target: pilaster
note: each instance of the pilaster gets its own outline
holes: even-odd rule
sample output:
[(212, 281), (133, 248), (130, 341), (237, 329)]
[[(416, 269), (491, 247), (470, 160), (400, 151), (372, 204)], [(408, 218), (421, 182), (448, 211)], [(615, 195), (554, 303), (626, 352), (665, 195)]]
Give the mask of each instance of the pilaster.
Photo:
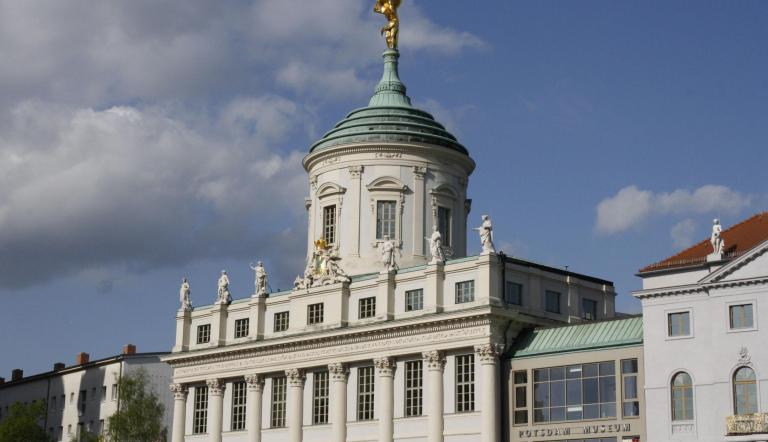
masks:
[(502, 276), (503, 263), (500, 264), (499, 255), (493, 253), (483, 255), (479, 255), (477, 262), (477, 277), (475, 285), (475, 300), (483, 300), (491, 305), (502, 305)]
[(361, 226), (360, 226), (362, 202), (361, 188), (362, 184), (362, 175), (364, 171), (364, 166), (360, 165), (348, 167), (351, 181), (351, 185), (349, 190), (350, 194), (348, 200), (351, 207), (346, 213), (349, 214), (348, 219), (350, 223), (349, 230), (346, 230), (345, 240), (352, 241), (348, 248), (349, 252), (349, 256), (356, 258), (360, 258), (361, 236)]
[(413, 166), (413, 216), (414, 220), (413, 223), (414, 229), (413, 233), (414, 257), (422, 257), (426, 256), (425, 249), (426, 249), (425, 226), (424, 214), (425, 210), (425, 176), (427, 172), (427, 167), (423, 166)]
[(381, 316), (386, 315), (387, 319), (394, 319), (394, 304), (395, 281), (396, 271), (383, 271), (379, 273), (377, 281), (377, 294), (376, 296), (377, 316)]
[(425, 277), (424, 300), (424, 308), (426, 312), (432, 312), (437, 313), (443, 311), (444, 301), (444, 290), (445, 270), (444, 263), (428, 264), (424, 272)]
[(210, 346), (213, 347), (224, 346), (226, 342), (226, 336), (228, 312), (228, 305), (225, 303), (215, 303), (211, 311), (212, 322), (211, 325), (211, 333)]
[(177, 313), (176, 318), (176, 339), (175, 344), (172, 350), (174, 352), (181, 352), (189, 349), (191, 328), (191, 311), (189, 310), (180, 309)]
[(249, 337), (254, 340), (258, 339), (262, 339), (264, 335), (266, 302), (266, 296), (263, 295), (253, 294), (249, 302), (249, 311), (250, 309), (249, 318), (250, 318), (249, 325)]

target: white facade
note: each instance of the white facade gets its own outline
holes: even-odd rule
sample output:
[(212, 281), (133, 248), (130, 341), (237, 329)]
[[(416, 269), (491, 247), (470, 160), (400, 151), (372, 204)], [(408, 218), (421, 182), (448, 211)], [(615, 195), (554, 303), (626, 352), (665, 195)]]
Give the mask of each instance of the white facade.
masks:
[[(648, 441), (768, 441), (768, 433), (728, 435), (727, 417), (739, 414), (735, 403), (737, 396), (753, 405), (755, 413), (768, 413), (768, 353), (764, 350), (768, 337), (764, 322), (768, 316), (768, 303), (765, 298), (768, 287), (768, 240), (734, 259), (705, 262), (700, 265), (642, 273), (644, 289), (633, 294), (642, 300), (643, 307)], [(686, 403), (680, 401), (673, 420), (673, 381), (676, 375), (685, 372), (691, 378), (692, 406), (690, 410), (680, 410)], [(744, 367), (755, 375), (754, 388), (748, 382), (740, 387), (739, 395), (735, 394), (737, 370)], [(765, 415), (754, 417), (742, 416), (740, 434), (753, 418), (765, 420)], [(731, 320), (731, 313), (737, 315), (736, 323)], [(675, 392), (684, 392), (685, 386)], [(754, 389), (753, 393), (742, 393)]]
[(168, 392), (167, 385), (170, 380), (170, 367), (160, 361), (160, 356), (166, 353), (141, 353), (137, 354), (125, 354), (56, 370), (0, 384), (0, 409), (3, 419), (7, 416), (12, 405), (18, 402), (23, 403), (44, 402), (47, 410), (43, 425), (53, 441), (64, 441), (77, 440), (78, 435), (87, 432), (102, 434), (110, 416), (116, 412), (119, 406), (119, 396), (117, 386), (119, 378), (140, 368), (147, 372), (150, 384), (165, 407), (164, 425), (170, 429), (173, 409), (171, 396)]

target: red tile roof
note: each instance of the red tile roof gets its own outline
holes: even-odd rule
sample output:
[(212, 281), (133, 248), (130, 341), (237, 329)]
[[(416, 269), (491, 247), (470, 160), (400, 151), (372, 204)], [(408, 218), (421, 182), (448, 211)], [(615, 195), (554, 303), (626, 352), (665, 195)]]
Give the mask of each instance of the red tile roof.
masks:
[[(730, 259), (740, 256), (760, 243), (768, 239), (768, 212), (762, 212), (723, 231), (721, 235), (725, 242), (724, 259)], [(712, 247), (709, 237), (699, 243), (657, 263), (649, 265), (639, 270), (640, 273), (659, 270), (697, 265), (705, 262), (708, 255), (712, 253)]]

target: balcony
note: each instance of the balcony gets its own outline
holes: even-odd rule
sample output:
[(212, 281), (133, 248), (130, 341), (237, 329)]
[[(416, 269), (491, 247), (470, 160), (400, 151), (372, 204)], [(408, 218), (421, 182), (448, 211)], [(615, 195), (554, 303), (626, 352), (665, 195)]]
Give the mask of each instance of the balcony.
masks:
[(727, 435), (731, 436), (744, 435), (763, 433), (768, 433), (768, 413), (757, 413), (753, 414), (728, 416), (726, 419), (727, 427)]

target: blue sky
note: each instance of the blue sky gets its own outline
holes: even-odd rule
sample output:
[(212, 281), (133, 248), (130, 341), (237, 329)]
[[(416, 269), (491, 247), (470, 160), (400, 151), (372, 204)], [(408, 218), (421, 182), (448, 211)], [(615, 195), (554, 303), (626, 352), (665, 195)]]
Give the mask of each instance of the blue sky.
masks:
[[(146, 352), (172, 347), (179, 281), (190, 277), (193, 302), (205, 305), (214, 299), (218, 271), (228, 269), (235, 297), (247, 296), (252, 287), (251, 261), (264, 260), (273, 288), (287, 287), (303, 267), (305, 174), (299, 164), (309, 145), (351, 109), (365, 104), (380, 74), (380, 20), (368, 3), (354, 0), (200, 1), (69, 2), (0, 0), (0, 311), (0, 377), (19, 367), (29, 374), (50, 369), (56, 360), (71, 364), (80, 350), (105, 358), (130, 341)], [(493, 216), (497, 242), (509, 254), (614, 280), (620, 311), (639, 311), (629, 292), (640, 287), (635, 271), (707, 236), (712, 217), (719, 216), (726, 227), (768, 207), (764, 168), (768, 149), (768, 2), (481, 1), (406, 0), (401, 10), (401, 75), (415, 104), (432, 112), (458, 136), (479, 165), (469, 182), (475, 222), (482, 212)]]

